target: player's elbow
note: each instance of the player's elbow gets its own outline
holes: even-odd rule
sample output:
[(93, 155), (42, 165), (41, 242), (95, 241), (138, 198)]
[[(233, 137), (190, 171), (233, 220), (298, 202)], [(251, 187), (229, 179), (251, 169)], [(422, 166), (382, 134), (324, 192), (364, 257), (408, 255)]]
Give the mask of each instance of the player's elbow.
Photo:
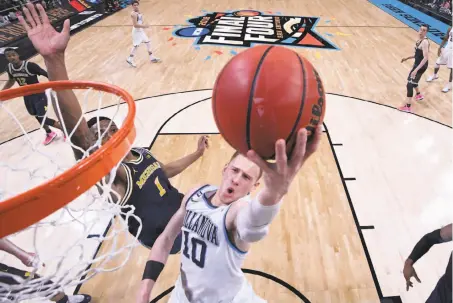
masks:
[(260, 227), (244, 227), (238, 228), (238, 235), (241, 240), (245, 242), (250, 243), (257, 242), (265, 238), (269, 231), (269, 227), (267, 224), (266, 226)]

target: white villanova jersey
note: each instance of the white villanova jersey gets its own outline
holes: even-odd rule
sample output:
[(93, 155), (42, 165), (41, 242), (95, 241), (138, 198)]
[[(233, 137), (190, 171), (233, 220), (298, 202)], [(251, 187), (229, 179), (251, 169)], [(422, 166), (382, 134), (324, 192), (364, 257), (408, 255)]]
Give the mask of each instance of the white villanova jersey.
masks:
[(453, 29), (451, 30), (450, 30), (447, 44), (446, 48), (449, 49), (453, 49)]
[[(143, 25), (144, 21), (143, 19), (143, 15), (140, 13), (136, 13), (137, 20), (137, 24), (139, 25)], [(140, 32), (144, 31), (143, 30), (142, 28), (137, 28), (133, 27), (133, 31)]]
[(186, 204), (186, 212), (182, 229), (183, 237), (181, 251), (181, 270), (171, 302), (216, 303), (235, 302), (237, 293), (244, 292), (245, 277), (241, 269), (246, 253), (239, 250), (229, 239), (226, 232), (225, 217), (230, 206), (215, 207), (211, 204), (209, 199), (218, 188), (206, 184), (193, 194)]

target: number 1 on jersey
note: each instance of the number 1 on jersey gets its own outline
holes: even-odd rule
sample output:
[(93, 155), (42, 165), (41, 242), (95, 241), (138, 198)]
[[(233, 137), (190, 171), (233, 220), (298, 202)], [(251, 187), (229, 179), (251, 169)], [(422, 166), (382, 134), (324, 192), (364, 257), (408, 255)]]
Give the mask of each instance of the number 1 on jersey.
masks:
[(159, 193), (161, 197), (164, 195), (165, 195), (166, 191), (162, 186), (160, 183), (159, 178), (158, 180), (158, 175), (155, 180), (155, 184), (158, 189), (159, 189)]

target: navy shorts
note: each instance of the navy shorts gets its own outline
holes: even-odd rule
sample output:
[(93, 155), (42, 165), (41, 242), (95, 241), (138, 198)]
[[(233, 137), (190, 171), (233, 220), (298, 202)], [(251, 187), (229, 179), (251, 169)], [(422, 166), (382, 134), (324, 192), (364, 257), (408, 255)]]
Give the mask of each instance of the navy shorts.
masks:
[(26, 108), (29, 114), (34, 116), (38, 116), (42, 117), (46, 115), (48, 103), (47, 98), (45, 94), (33, 94), (35, 95), (24, 96), (24, 100)]

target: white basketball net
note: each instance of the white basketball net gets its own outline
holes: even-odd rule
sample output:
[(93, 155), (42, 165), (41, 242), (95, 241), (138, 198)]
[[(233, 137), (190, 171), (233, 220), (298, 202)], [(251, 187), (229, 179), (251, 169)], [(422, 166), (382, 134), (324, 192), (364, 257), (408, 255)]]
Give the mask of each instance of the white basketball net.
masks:
[[(96, 184), (102, 188), (102, 195), (95, 186), (64, 207), (37, 223), (6, 238), (27, 252), (34, 253), (35, 257), (32, 261), (34, 267), (28, 267), (12, 255), (0, 250), (0, 263), (7, 266), (25, 270), (32, 274), (28, 277), (24, 277), (0, 270), (0, 302), (20, 302), (31, 299), (50, 298), (62, 291), (72, 294), (76, 286), (94, 277), (99, 273), (117, 270), (127, 262), (134, 247), (138, 245), (136, 238), (141, 231), (141, 220), (133, 214), (134, 209), (130, 206), (123, 206), (113, 203), (112, 197), (121, 197), (111, 187), (118, 168), (119, 164), (112, 169), (108, 183), (105, 177)], [(51, 128), (59, 137), (44, 147), (43, 142), (46, 134), (41, 124), (38, 130), (29, 133), (21, 121), (28, 121), (29, 125), (38, 126), (37, 119), (27, 115), (21, 97), (4, 102), (0, 102), (0, 115), (3, 135), (14, 137), (19, 131), (23, 136), (0, 144), (0, 202), (34, 187), (64, 172), (76, 163), (71, 147), (75, 147), (84, 153), (83, 158), (88, 157), (89, 153), (73, 145), (69, 139), (73, 134), (68, 132), (63, 124), (66, 141), (61, 131)], [(91, 117), (100, 115), (110, 117), (120, 128), (122, 119), (126, 116), (127, 108), (120, 97), (110, 94), (112, 100), (102, 100), (105, 93), (94, 90), (84, 90), (83, 95), (78, 96), (83, 111), (87, 120)], [(127, 221), (139, 221), (140, 227), (136, 235), (131, 235), (128, 231)], [(55, 92), (48, 90), (49, 108), (46, 115), (56, 120), (54, 113), (60, 111), (59, 105), (52, 110), (49, 94), (56, 96)], [(89, 102), (97, 107), (89, 113)], [(114, 104), (107, 110), (101, 110), (104, 106)], [(101, 139), (96, 142), (95, 147), (100, 147)]]

